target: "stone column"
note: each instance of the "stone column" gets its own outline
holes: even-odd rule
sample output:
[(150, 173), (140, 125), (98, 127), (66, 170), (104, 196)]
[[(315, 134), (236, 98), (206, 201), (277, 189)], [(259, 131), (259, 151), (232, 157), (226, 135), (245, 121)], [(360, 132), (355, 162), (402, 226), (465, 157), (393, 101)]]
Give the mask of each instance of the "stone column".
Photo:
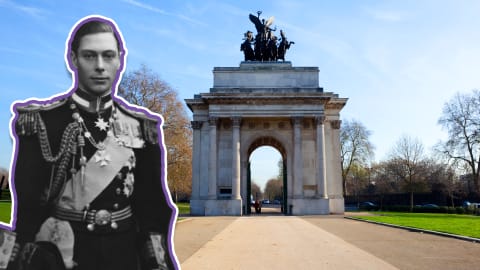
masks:
[(241, 199), (240, 192), (240, 129), (241, 117), (232, 117), (232, 199)]
[(191, 121), (191, 125), (193, 129), (193, 149), (192, 172), (192, 192), (191, 199), (196, 200), (200, 198), (200, 176), (201, 144), (201, 129), (203, 122), (201, 121)]
[(218, 117), (209, 117), (210, 132), (209, 136), (210, 138), (210, 142), (209, 165), (209, 171), (208, 192), (208, 199), (216, 199), (217, 197), (217, 140), (217, 127)]
[(325, 141), (325, 133), (324, 128), (325, 116), (315, 116), (316, 126), (316, 135), (317, 169), (317, 196), (324, 199), (328, 199), (326, 172), (326, 164)]
[(304, 117), (292, 117), (293, 126), (294, 130), (293, 132), (294, 148), (293, 176), (294, 174), (293, 198), (303, 198), (303, 158), (302, 151), (301, 128), (301, 124)]
[[(329, 179), (330, 182), (341, 183), (341, 158), (340, 154), (341, 150), (340, 136), (341, 120), (330, 120), (331, 132), (331, 142), (332, 146), (331, 150), (333, 154), (331, 158), (332, 176), (330, 176), (334, 179)], [(329, 187), (330, 199), (343, 199), (343, 188), (341, 184), (331, 184), (336, 186), (334, 187)], [(340, 179), (336, 181), (336, 179)]]

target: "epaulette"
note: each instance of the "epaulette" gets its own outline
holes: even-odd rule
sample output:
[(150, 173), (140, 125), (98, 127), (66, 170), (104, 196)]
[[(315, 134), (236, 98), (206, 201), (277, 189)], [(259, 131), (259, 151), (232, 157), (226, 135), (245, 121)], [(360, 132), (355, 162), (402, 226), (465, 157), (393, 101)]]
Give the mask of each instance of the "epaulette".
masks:
[(158, 136), (157, 125), (158, 121), (155, 118), (151, 117), (144, 113), (128, 108), (126, 108), (120, 104), (118, 104), (118, 108), (125, 114), (137, 120), (141, 126), (142, 135), (142, 139), (146, 142), (153, 144), (158, 144)]
[(63, 99), (51, 103), (45, 104), (32, 103), (24, 106), (17, 106), (16, 109), (18, 113), (18, 117), (16, 123), (16, 131), (18, 135), (25, 135), (29, 136), (38, 133), (39, 123), (41, 121), (40, 114), (41, 111), (46, 111), (54, 109), (66, 103), (68, 99)]
[(158, 139), (159, 141), (158, 134), (157, 125), (157, 121), (149, 119), (144, 119), (143, 122), (144, 137), (146, 141), (152, 144), (158, 144)]

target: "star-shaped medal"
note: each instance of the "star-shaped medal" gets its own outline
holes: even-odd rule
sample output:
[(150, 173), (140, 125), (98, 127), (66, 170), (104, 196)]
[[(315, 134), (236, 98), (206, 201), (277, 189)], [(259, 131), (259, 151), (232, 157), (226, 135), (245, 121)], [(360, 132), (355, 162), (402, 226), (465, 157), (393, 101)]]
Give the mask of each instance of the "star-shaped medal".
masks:
[(106, 131), (109, 126), (109, 123), (105, 121), (102, 117), (99, 116), (97, 119), (96, 123), (95, 121), (95, 126), (99, 128), (102, 131)]

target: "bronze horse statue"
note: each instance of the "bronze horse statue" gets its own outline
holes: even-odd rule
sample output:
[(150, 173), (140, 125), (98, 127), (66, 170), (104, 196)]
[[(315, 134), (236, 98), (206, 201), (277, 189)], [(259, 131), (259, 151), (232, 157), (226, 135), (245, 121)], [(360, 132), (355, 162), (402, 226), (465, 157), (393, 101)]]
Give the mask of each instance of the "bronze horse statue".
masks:
[[(276, 30), (276, 26), (274, 29), (270, 28), (274, 20), (273, 16), (266, 20), (260, 18), (261, 11), (257, 11), (257, 16), (249, 13), (249, 20), (256, 26), (257, 34), (253, 39), (253, 32), (248, 31), (244, 34), (245, 40), (241, 45), (240, 51), (244, 51), (245, 61), (276, 61), (280, 59), (284, 61), (286, 52), (294, 42), (289, 42), (286, 37), (284, 32), (280, 29), (281, 40), (279, 44), (277, 37), (271, 32)], [(252, 51), (252, 42), (254, 44), (254, 48)]]

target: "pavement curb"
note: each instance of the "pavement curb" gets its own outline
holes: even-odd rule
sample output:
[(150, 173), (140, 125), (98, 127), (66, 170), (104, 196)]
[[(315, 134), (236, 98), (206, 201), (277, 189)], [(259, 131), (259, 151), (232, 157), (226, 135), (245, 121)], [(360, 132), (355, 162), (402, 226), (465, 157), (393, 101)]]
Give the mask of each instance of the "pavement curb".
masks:
[(176, 222), (177, 224), (185, 222), (190, 221), (193, 219), (191, 218), (184, 217), (180, 217), (178, 218), (177, 218)]
[(406, 230), (414, 232), (426, 233), (445, 237), (453, 238), (470, 242), (476, 243), (480, 243), (480, 238), (476, 238), (472, 237), (458, 235), (447, 233), (441, 232), (422, 229), (417, 228), (413, 227), (403, 226), (391, 224), (363, 219), (349, 216), (351, 217), (345, 217), (343, 218), (347, 219), (364, 222), (379, 225), (381, 225), (394, 228)]

